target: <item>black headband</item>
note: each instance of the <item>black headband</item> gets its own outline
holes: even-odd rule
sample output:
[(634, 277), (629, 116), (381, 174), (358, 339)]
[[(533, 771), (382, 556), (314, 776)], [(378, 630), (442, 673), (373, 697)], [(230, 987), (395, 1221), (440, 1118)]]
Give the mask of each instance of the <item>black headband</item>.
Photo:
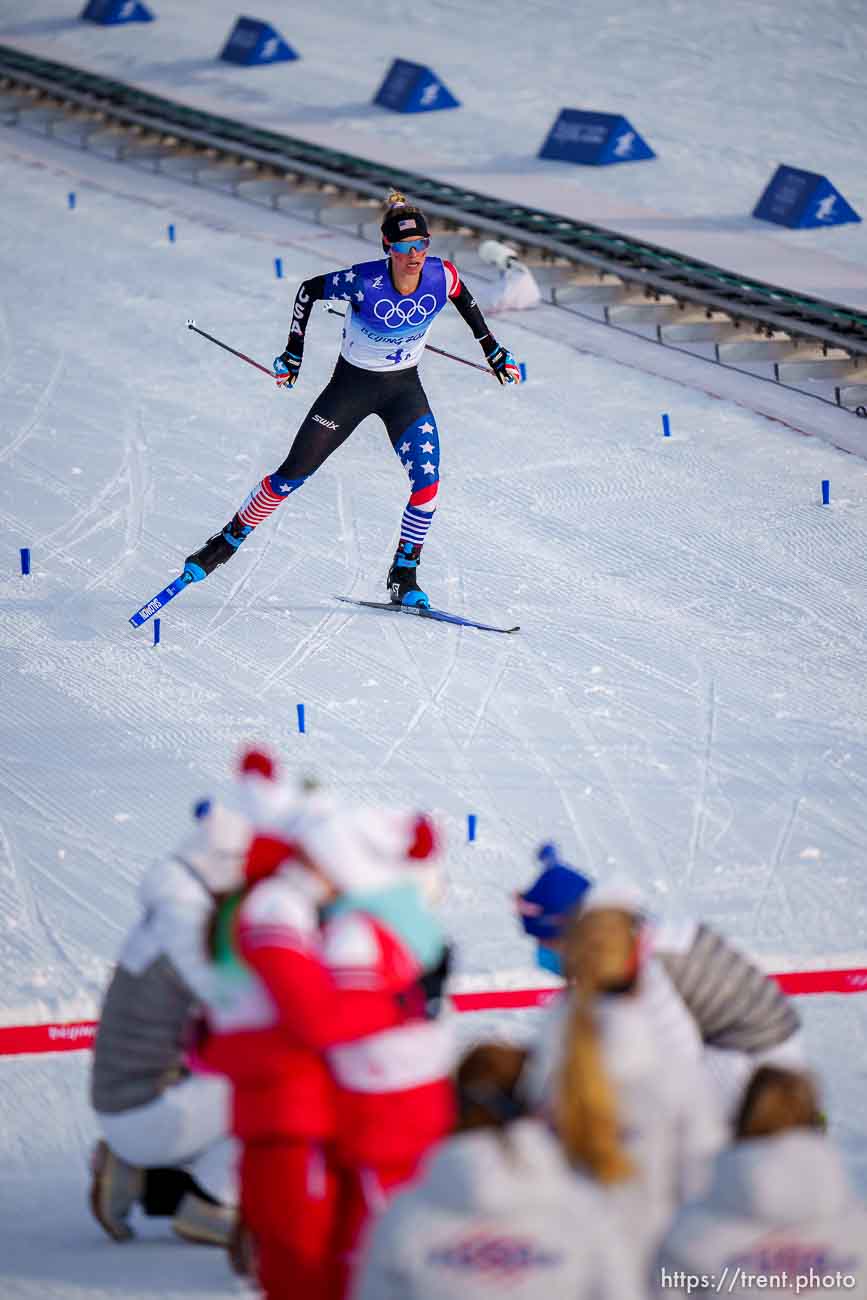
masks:
[(388, 212), (381, 225), (383, 240), (388, 244), (419, 237), (429, 237), (429, 230), (424, 214), (416, 210), (408, 211), (404, 208), (394, 207)]

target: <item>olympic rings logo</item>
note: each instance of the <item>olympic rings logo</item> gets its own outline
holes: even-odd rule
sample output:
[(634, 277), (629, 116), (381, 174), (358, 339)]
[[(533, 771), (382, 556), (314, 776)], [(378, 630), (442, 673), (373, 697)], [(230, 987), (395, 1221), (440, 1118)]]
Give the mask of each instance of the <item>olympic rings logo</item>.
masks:
[(436, 298), (431, 294), (423, 294), (420, 299), (407, 302), (394, 302), (388, 299), (379, 299), (374, 307), (374, 316), (383, 323), (387, 329), (396, 329), (406, 325), (417, 325), (427, 320), (436, 310)]

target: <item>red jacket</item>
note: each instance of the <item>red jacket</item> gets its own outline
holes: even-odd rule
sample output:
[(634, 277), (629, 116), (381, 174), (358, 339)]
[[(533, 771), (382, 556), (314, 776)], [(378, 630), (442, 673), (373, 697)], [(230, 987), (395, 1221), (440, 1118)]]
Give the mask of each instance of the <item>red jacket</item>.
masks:
[(210, 1033), (200, 1052), (206, 1066), (228, 1076), (233, 1085), (233, 1132), (245, 1142), (281, 1139), (329, 1139), (337, 1132), (336, 1092), (323, 1054), (329, 1047), (398, 1026), (406, 1017), (390, 988), (342, 990), (320, 959), (317, 922), (314, 906), (278, 873), (257, 883), (236, 912), (235, 942), (242, 962), (220, 970), (217, 997), (209, 1009)]
[[(344, 1165), (403, 1166), (414, 1162), (453, 1129), (455, 1115), (454, 1094), (450, 1076), (453, 1063), (453, 1047), (450, 1029), (444, 1020), (427, 1020), (420, 1009), (401, 1024), (372, 1030), (363, 1037), (345, 1038), (328, 1050), (327, 1058), (335, 1083), (337, 1102), (336, 1154)], [(361, 910), (343, 912), (326, 925), (323, 937), (323, 955), (342, 999), (392, 997), (415, 986), (422, 971), (410, 948), (390, 929), (369, 913)]]

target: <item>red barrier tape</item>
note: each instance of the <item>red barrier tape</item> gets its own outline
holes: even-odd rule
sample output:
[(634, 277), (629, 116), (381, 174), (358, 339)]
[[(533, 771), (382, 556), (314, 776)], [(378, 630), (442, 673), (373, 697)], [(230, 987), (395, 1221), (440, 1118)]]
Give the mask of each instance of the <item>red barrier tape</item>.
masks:
[(0, 1055), (21, 1055), (38, 1053), (74, 1051), (92, 1048), (97, 1024), (90, 1021), (64, 1024), (49, 1024), (25, 1026), (0, 1027)]
[[(791, 996), (834, 993), (843, 994), (867, 992), (867, 968), (843, 970), (819, 970), (781, 973), (772, 975), (784, 992)], [(452, 994), (451, 1000), (456, 1010), (463, 1012), (522, 1009), (545, 1005), (559, 988), (534, 988), (529, 989), (484, 991)]]
[[(61, 1024), (0, 1027), (0, 1056), (88, 1050), (93, 1045), (97, 1021), (84, 1021)], [(847, 970), (821, 970), (781, 973), (772, 976), (787, 994), (795, 996), (833, 993), (848, 994), (867, 992), (867, 967)], [(457, 992), (449, 996), (455, 1010), (462, 1013), (485, 1011), (525, 1009), (544, 1005), (560, 989), (550, 987), (527, 989)]]

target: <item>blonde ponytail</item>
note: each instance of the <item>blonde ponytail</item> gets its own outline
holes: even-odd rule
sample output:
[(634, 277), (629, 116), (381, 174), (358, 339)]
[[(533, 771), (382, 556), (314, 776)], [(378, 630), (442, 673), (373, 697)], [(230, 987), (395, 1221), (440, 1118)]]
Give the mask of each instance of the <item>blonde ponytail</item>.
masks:
[(568, 1161), (604, 1185), (620, 1182), (633, 1176), (635, 1169), (621, 1142), (614, 1091), (604, 1063), (599, 1033), (592, 1007), (592, 996), (575, 992), (572, 996), (564, 1043), (563, 1059), (554, 1097), (554, 1121)]
[(383, 213), (383, 217), (387, 216), (393, 208), (410, 206), (409, 201), (403, 193), (393, 188), (389, 193), (385, 201)]

